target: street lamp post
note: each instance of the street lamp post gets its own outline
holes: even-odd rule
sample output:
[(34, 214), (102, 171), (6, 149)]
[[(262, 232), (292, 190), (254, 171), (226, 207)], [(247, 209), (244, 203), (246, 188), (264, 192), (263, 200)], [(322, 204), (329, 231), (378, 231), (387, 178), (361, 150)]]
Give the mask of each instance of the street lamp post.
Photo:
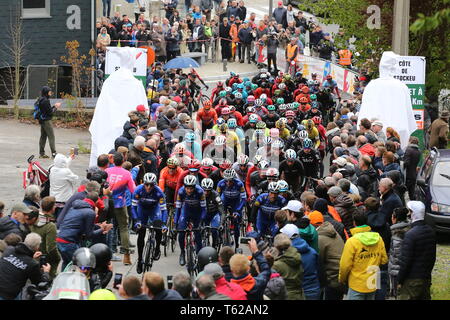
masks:
[(409, 34), (409, 20), (410, 4), (410, 0), (395, 0), (394, 5), (393, 31), (392, 46), (392, 50), (399, 55), (408, 56)]
[(269, 0), (269, 20), (272, 16), (273, 8), (273, 0)]

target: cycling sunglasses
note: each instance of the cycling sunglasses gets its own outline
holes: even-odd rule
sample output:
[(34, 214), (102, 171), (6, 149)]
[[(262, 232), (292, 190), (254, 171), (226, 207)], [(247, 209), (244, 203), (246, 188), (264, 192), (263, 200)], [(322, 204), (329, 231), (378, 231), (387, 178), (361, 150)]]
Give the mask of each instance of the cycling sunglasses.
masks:
[(151, 186), (155, 186), (155, 183), (144, 183), (144, 185), (148, 187)]

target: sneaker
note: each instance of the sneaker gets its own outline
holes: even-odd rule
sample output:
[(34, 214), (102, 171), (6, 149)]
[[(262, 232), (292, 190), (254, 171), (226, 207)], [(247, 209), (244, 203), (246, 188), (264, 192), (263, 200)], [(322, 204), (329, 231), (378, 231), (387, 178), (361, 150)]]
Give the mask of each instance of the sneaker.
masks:
[[(126, 250), (125, 249), (121, 247), (119, 253), (121, 254), (125, 254), (126, 252)], [(128, 250), (130, 254), (133, 254), (135, 251), (131, 249)], [(131, 245), (130, 246), (131, 248)]]
[(39, 158), (46, 159), (50, 158), (49, 157), (48, 155), (44, 154), (42, 155), (40, 155)]
[(124, 254), (123, 263), (125, 265), (130, 265), (132, 264), (130, 254), (128, 253), (129, 254)]
[(55, 152), (56, 153), (52, 153), (52, 158), (54, 159), (55, 158), (57, 153)]
[(121, 261), (122, 259), (118, 256), (113, 254), (113, 257), (112, 255), (111, 261)]
[(180, 255), (179, 259), (179, 263), (182, 267), (183, 266), (186, 264), (185, 258), (185, 254), (183, 251)]
[(140, 274), (143, 272), (143, 264), (141, 260), (138, 260), (137, 263), (136, 267), (136, 271), (139, 275)]

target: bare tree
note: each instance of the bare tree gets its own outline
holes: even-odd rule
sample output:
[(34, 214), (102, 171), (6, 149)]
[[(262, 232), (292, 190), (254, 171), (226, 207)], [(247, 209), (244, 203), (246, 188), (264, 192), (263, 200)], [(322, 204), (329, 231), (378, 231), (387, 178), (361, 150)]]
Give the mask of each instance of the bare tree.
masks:
[(26, 81), (22, 81), (24, 70), (21, 69), (26, 51), (27, 42), (24, 38), (23, 33), (23, 23), (20, 14), (20, 6), (18, 6), (16, 10), (11, 10), (10, 23), (7, 30), (7, 34), (9, 39), (9, 43), (4, 43), (4, 48), (0, 50), (4, 57), (4, 63), (8, 71), (6, 80), (2, 76), (2, 82), (9, 94), (12, 98), (14, 103), (14, 116), (17, 120), (19, 116), (19, 107), (18, 102), (21, 98), (25, 87)]

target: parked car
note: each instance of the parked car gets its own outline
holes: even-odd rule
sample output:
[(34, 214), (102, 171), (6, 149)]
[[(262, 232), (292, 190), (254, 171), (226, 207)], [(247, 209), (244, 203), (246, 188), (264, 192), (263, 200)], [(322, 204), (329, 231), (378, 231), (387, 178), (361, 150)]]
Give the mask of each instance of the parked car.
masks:
[(437, 232), (450, 233), (450, 149), (439, 149), (433, 148), (430, 153), (426, 158), (419, 172), (416, 187), (416, 196), (417, 200), (424, 202), (426, 208), (425, 221), (434, 228)]

